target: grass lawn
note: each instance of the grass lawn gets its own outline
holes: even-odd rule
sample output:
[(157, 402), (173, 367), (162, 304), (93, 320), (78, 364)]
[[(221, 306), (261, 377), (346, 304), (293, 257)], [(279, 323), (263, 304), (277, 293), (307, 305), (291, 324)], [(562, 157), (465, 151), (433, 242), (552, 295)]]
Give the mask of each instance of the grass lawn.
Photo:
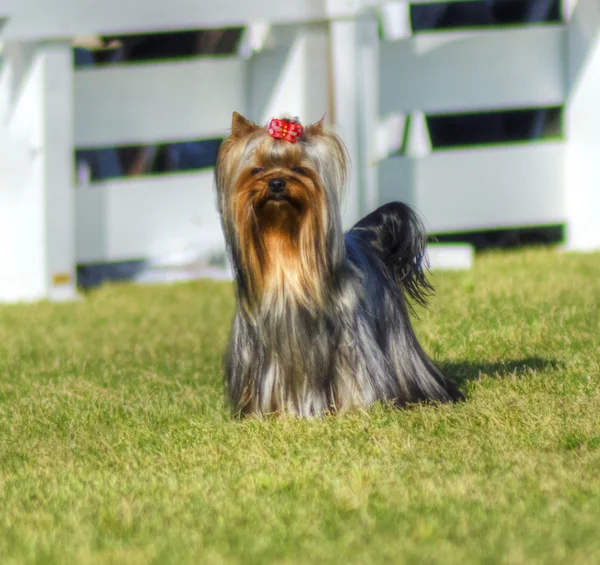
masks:
[(466, 404), (395, 411), (384, 408), (320, 421), (231, 421), (222, 399), (220, 362), (233, 311), (231, 285), (205, 282), (160, 287), (110, 286), (94, 292), (78, 303), (0, 306), (0, 564), (266, 564), (390, 563), (441, 564), (599, 564), (600, 555), (600, 256), (528, 250), (480, 256), (472, 272), (434, 275), (438, 292), (429, 311), (422, 313), (416, 329), (426, 349), (467, 394)]

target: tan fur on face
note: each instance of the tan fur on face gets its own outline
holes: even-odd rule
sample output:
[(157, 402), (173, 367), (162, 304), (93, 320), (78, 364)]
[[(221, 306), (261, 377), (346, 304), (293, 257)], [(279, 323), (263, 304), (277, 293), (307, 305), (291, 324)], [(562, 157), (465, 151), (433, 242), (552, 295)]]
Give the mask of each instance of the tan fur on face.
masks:
[[(235, 112), (232, 123), (232, 133), (222, 144), (217, 162), (216, 173), (221, 213), (226, 234), (230, 239), (230, 244), (236, 251), (246, 286), (247, 295), (243, 299), (252, 301), (252, 310), (258, 302), (267, 308), (288, 299), (312, 311), (322, 307), (326, 294), (328, 266), (326, 235), (332, 224), (339, 225), (339, 205), (337, 192), (327, 195), (327, 183), (341, 191), (346, 164), (344, 150), (338, 138), (324, 130), (322, 121), (307, 126), (301, 140), (295, 143), (271, 138), (266, 129), (250, 122)], [(276, 177), (286, 182), (287, 201), (276, 202), (269, 198), (268, 182)]]
[[(249, 274), (250, 288), (254, 298), (258, 300), (289, 292), (297, 302), (309, 309), (322, 305), (325, 267), (325, 254), (324, 237), (327, 219), (324, 213), (323, 190), (314, 171), (309, 168), (310, 164), (303, 162), (301, 149), (285, 142), (289, 147), (274, 149), (273, 143), (283, 143), (270, 139), (266, 139), (260, 143), (255, 155), (255, 161), (243, 171), (232, 195), (232, 212), (237, 227), (245, 270)], [(286, 182), (286, 190), (289, 200), (277, 202), (269, 199), (268, 181), (278, 177)], [(252, 171), (258, 167), (264, 170), (252, 176)], [(300, 166), (303, 172), (294, 172)]]

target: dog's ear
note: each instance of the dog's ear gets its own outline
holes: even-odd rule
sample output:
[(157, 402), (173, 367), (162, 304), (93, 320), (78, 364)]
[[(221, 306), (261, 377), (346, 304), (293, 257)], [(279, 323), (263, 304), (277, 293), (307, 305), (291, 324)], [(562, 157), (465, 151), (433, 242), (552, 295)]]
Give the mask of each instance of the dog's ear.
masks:
[(306, 129), (306, 134), (309, 136), (314, 136), (323, 134), (325, 125), (325, 121), (326, 115), (322, 115), (324, 116), (318, 121), (314, 123), (307, 126)]
[(246, 136), (260, 128), (259, 126), (248, 120), (237, 112), (233, 112), (232, 121), (232, 136), (236, 138), (240, 138)]

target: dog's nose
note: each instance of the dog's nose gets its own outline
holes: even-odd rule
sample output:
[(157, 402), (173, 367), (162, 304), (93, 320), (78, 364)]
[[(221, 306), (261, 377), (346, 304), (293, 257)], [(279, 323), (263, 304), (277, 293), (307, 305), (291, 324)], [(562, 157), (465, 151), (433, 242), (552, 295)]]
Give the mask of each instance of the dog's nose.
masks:
[(268, 184), (269, 191), (274, 194), (281, 194), (285, 189), (285, 181), (279, 178), (274, 178), (276, 179), (271, 179)]

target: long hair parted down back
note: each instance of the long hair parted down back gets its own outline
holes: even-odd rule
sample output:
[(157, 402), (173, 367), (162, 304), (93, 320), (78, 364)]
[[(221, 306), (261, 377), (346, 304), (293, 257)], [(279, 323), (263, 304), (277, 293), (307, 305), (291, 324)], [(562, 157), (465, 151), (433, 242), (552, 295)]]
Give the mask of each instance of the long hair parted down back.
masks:
[[(418, 282), (426, 289), (419, 258), (411, 252), (422, 249), (422, 237), (416, 217), (408, 208), (397, 209), (399, 233), (379, 233), (388, 241), (407, 236), (402, 243), (406, 256), (395, 259), (396, 265), (386, 265), (382, 254), (391, 251), (378, 249), (374, 236), (386, 225), (358, 225), (345, 236), (342, 230), (340, 208), (348, 161), (343, 142), (320, 121), (305, 128), (289, 118), (283, 122), (297, 124), (298, 139), (286, 140), (234, 113), (231, 134), (220, 147), (216, 168), (218, 204), (227, 246), (235, 275), (238, 306), (226, 359), (226, 386), (234, 414), (267, 414), (287, 412), (303, 416), (364, 407), (379, 399), (401, 404), (422, 399), (444, 400), (452, 397), (446, 382), (421, 349), (411, 328), (402, 289), (415, 291), (415, 298), (421, 298)], [(387, 321), (396, 327), (380, 327)]]

